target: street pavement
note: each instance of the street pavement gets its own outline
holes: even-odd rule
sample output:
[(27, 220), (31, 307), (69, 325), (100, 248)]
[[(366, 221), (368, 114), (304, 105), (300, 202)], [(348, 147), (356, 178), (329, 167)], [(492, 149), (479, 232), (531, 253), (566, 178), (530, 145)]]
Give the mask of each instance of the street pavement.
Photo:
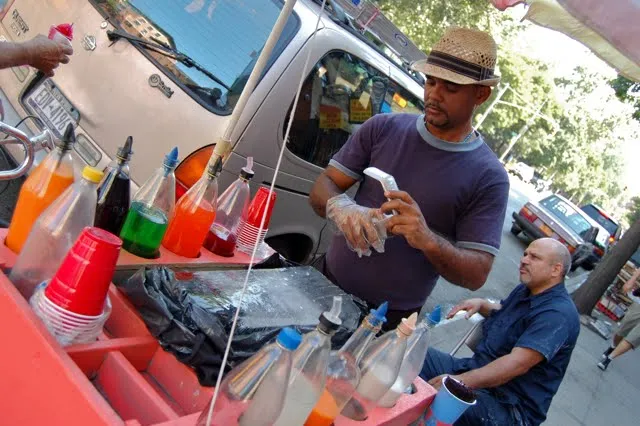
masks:
[[(630, 352), (611, 363), (607, 371), (603, 372), (596, 366), (600, 356), (609, 343), (597, 334), (582, 325), (577, 345), (574, 350), (568, 370), (558, 392), (553, 400), (545, 426), (594, 426), (598, 425), (627, 426), (640, 425), (640, 355), (634, 352)], [(528, 243), (524, 237), (515, 237), (510, 232), (512, 211), (518, 211), (527, 200), (541, 197), (531, 186), (524, 184), (516, 178), (512, 178), (508, 208), (503, 228), (503, 234), (500, 254), (496, 257), (492, 270), (486, 283), (480, 290), (473, 292), (457, 287), (441, 279), (423, 309), (430, 310), (439, 303), (447, 310), (460, 300), (471, 297), (481, 297), (499, 300), (507, 296), (518, 283), (518, 269), (519, 259)], [(431, 346), (449, 352), (462, 337), (470, 326), (464, 319), (444, 324), (434, 329)], [(471, 355), (470, 349), (463, 347), (456, 356), (464, 357)], [(586, 273), (579, 268), (570, 278)]]

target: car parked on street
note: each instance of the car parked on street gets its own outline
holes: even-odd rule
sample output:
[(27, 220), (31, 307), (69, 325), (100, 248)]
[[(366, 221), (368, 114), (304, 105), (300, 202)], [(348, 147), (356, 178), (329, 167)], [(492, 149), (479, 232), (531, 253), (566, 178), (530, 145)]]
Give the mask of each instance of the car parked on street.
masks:
[(547, 197), (538, 202), (529, 201), (519, 211), (513, 213), (513, 223), (510, 231), (517, 236), (522, 233), (533, 239), (548, 237), (554, 238), (566, 245), (572, 256), (572, 271), (581, 266), (585, 266), (589, 270), (598, 259), (594, 255), (594, 250), (601, 246), (604, 254), (608, 236), (603, 228), (575, 205), (560, 195), (555, 194)]
[(518, 162), (512, 167), (508, 167), (507, 171), (517, 177), (521, 180), (526, 183), (531, 183), (532, 179), (534, 178), (535, 170), (534, 168), (522, 162)]
[(606, 231), (609, 237), (609, 244), (612, 244), (618, 240), (622, 233), (622, 226), (599, 206), (594, 204), (585, 204), (581, 209), (590, 217), (603, 227)]

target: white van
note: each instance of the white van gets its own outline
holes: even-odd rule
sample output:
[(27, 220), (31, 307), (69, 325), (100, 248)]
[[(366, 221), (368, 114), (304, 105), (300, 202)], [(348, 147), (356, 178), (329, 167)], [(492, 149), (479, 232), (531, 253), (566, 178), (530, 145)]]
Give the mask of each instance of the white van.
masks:
[[(77, 141), (74, 154), (78, 164), (105, 167), (128, 135), (134, 136), (134, 155), (131, 162), (132, 180), (141, 185), (171, 148), (178, 145), (182, 161), (176, 172), (179, 183), (178, 196), (200, 176), (216, 141), (225, 130), (230, 115), (284, 2), (277, 0), (5, 0), (1, 14), (0, 37), (19, 42), (47, 32), (50, 24), (73, 23), (75, 51), (70, 64), (61, 66), (53, 79), (35, 80), (35, 70), (23, 67), (0, 71), (0, 96), (6, 111), (5, 120), (10, 126), (30, 114), (39, 118), (25, 120), (30, 132), (38, 132), (42, 123), (58, 134), (68, 121), (76, 124)], [(308, 203), (308, 195), (317, 176), (360, 124), (378, 112), (423, 112), (423, 90), (421, 76), (408, 72), (408, 64), (425, 56), (380, 14), (353, 6), (351, 1), (333, 1), (312, 44), (308, 43), (316, 24), (320, 1), (299, 0), (263, 75), (239, 121), (233, 140), (238, 142), (219, 180), (222, 189), (233, 181), (249, 155), (255, 157), (255, 174), (251, 189), (271, 184), (286, 123), (309, 48), (313, 51), (276, 187), (277, 199), (267, 241), (292, 260), (302, 262), (318, 251), (322, 252), (328, 239), (321, 236), (325, 221), (315, 215)], [(172, 56), (157, 52), (176, 48), (180, 53)], [(11, 149), (10, 154), (20, 160), (21, 150)], [(359, 27), (368, 20), (371, 27), (366, 31)], [(148, 45), (125, 38), (141, 38)], [(353, 18), (344, 17), (345, 9)]]

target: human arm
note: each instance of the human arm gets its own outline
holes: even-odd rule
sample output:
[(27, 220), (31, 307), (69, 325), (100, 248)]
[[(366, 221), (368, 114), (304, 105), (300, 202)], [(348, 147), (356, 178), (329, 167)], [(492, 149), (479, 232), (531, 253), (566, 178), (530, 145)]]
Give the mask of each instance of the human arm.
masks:
[[(509, 353), (506, 347), (502, 355), (483, 367), (466, 372), (458, 376), (454, 376), (469, 386), (475, 388), (487, 388), (499, 386), (513, 379), (526, 373), (536, 365), (543, 361), (552, 362), (557, 353), (563, 348), (574, 346), (580, 327), (575, 308), (571, 307), (537, 312), (526, 319), (526, 326), (522, 334), (518, 336)], [(509, 335), (505, 334), (504, 340), (508, 341)], [(512, 331), (507, 329), (502, 333), (509, 333)]]
[(500, 310), (502, 306), (500, 303), (492, 303), (487, 300), (479, 298), (472, 298), (474, 299), (469, 299), (462, 302), (453, 307), (447, 315), (448, 319), (452, 318), (457, 312), (462, 311), (466, 311), (465, 317), (468, 319), (476, 313), (478, 313), (486, 318), (490, 315), (492, 311), (496, 310)]
[[(533, 367), (541, 362), (545, 359), (542, 354), (534, 350), (528, 348), (514, 347), (512, 351), (508, 354), (498, 358), (490, 363), (480, 368), (467, 371), (459, 375), (452, 375), (452, 377), (457, 379), (472, 389), (482, 389), (498, 387), (526, 373)], [(439, 376), (429, 381), (432, 386), (439, 388), (442, 380), (443, 376)]]
[(384, 240), (386, 233), (381, 233), (380, 228), (375, 226), (374, 219), (382, 220), (382, 215), (378, 209), (369, 208), (359, 205), (344, 192), (354, 184), (356, 180), (332, 166), (328, 166), (317, 180), (310, 195), (310, 202), (314, 210), (318, 215), (323, 216), (332, 221), (344, 236), (350, 249), (354, 251), (360, 256), (369, 256), (371, 253), (370, 246), (379, 252), (384, 252)]
[(354, 178), (347, 175), (333, 166), (328, 166), (317, 179), (314, 184), (310, 196), (310, 203), (314, 211), (321, 217), (326, 217), (326, 209), (327, 201), (332, 198), (345, 192), (358, 181)]
[(624, 293), (627, 293), (633, 290), (636, 284), (637, 279), (640, 277), (640, 268), (637, 268), (636, 270), (623, 286), (622, 289)]
[(402, 191), (392, 191), (385, 195), (392, 200), (383, 205), (381, 209), (384, 213), (399, 212), (387, 224), (387, 232), (403, 235), (411, 246), (423, 252), (439, 274), (453, 284), (472, 290), (476, 290), (482, 287), (492, 267), (494, 256), (498, 254), (509, 193), (509, 182), (505, 171), (501, 168), (490, 167), (484, 175), (478, 178), (475, 190), (456, 215), (455, 232), (455, 242), (451, 242), (429, 229), (428, 225), (417, 204), (410, 195)]
[(359, 205), (344, 193), (362, 178), (364, 169), (371, 163), (371, 148), (377, 139), (378, 118), (374, 117), (363, 124), (332, 159), (329, 165), (316, 181), (310, 195), (310, 203), (315, 212), (321, 217), (325, 217), (336, 225), (339, 231), (344, 235), (350, 249), (354, 251), (360, 256), (367, 256), (371, 254), (371, 247), (379, 252), (384, 252), (384, 241), (386, 234), (384, 227), (375, 227), (374, 219), (381, 220), (382, 215), (378, 208), (371, 208)]
[(48, 76), (53, 76), (53, 71), (61, 63), (65, 64), (69, 62), (69, 55), (73, 54), (73, 49), (70, 43), (65, 43), (51, 40), (41, 34), (32, 39), (21, 43), (5, 42), (0, 43), (0, 69), (16, 66), (24, 65), (28, 65), (38, 69)]
[(412, 247), (423, 252), (425, 256), (432, 264), (440, 275), (452, 283), (471, 290), (476, 290), (482, 287), (491, 269), (493, 262), (493, 255), (482, 251), (456, 246), (434, 232), (428, 227), (419, 207), (409, 194), (403, 191), (390, 191), (384, 195), (392, 200), (384, 203), (381, 209), (383, 213), (398, 212), (386, 222), (387, 232), (403, 236)]

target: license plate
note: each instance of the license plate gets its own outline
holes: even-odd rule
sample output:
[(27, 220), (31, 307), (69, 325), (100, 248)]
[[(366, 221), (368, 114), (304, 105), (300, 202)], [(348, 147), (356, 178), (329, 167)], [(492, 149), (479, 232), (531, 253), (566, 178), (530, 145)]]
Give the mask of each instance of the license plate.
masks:
[(80, 115), (73, 105), (64, 95), (51, 79), (46, 79), (26, 96), (25, 100), (25, 104), (31, 112), (35, 114), (42, 120), (46, 127), (52, 131), (58, 138), (62, 138), (67, 125), (71, 123), (75, 128), (79, 123)]

